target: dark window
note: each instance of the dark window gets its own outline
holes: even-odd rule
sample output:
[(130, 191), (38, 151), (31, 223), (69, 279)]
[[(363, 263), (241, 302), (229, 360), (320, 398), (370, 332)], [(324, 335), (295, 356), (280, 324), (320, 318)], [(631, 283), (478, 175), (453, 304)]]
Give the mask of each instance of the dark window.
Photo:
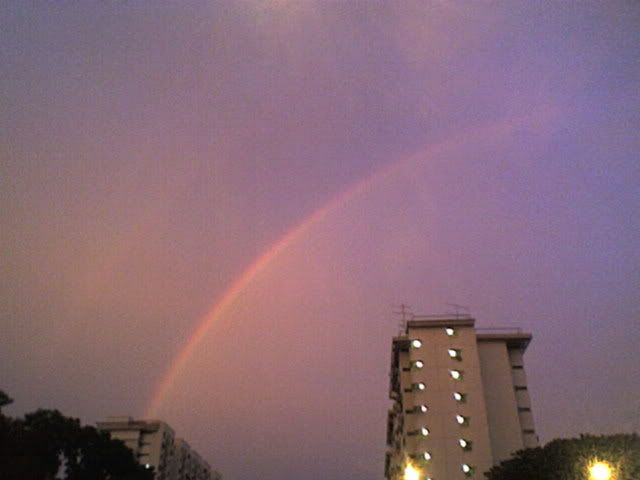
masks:
[(514, 387), (516, 391), (522, 391), (527, 390), (527, 386), (516, 386)]
[(526, 434), (535, 434), (535, 430), (531, 429), (523, 429), (523, 433)]
[(517, 369), (522, 370), (524, 367), (521, 365), (514, 365), (513, 364), (512, 369)]
[(519, 407), (518, 410), (520, 412), (530, 412), (531, 410), (530, 408), (526, 407)]

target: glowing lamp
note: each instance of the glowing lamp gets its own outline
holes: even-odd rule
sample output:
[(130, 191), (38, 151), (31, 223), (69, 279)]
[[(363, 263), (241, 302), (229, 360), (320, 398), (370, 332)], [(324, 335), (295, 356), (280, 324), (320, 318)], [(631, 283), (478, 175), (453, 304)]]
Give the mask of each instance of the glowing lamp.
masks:
[(600, 461), (595, 461), (589, 468), (589, 474), (591, 480), (610, 480), (612, 477), (612, 473), (611, 468), (608, 463)]
[(410, 463), (408, 463), (405, 468), (404, 471), (403, 480), (420, 480), (421, 474), (420, 470)]

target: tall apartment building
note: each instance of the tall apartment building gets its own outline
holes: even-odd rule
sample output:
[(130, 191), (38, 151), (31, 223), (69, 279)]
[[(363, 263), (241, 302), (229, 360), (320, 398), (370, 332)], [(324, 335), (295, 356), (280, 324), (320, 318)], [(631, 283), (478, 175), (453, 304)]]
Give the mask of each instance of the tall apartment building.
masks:
[(105, 421), (97, 422), (97, 428), (110, 434), (111, 438), (121, 440), (133, 452), (139, 463), (155, 470), (155, 480), (220, 480), (221, 476), (218, 472), (212, 472), (211, 468), (205, 460), (182, 439), (176, 438), (173, 429), (164, 422), (156, 420), (135, 420), (127, 415), (117, 417), (108, 417)]
[(483, 473), (518, 450), (539, 445), (535, 432), (523, 361), (523, 356), (532, 336), (514, 329), (475, 330), (473, 317), (459, 315), (454, 318), (443, 316), (415, 317), (407, 323), (404, 333), (393, 339), (390, 378), (390, 397), (394, 403), (388, 414), (385, 477), (390, 480), (451, 480), (484, 477)]

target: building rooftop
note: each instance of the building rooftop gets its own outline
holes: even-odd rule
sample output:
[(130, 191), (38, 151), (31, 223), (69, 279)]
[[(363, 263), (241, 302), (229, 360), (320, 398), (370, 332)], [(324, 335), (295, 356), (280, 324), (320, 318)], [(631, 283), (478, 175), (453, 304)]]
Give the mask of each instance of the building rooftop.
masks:
[(411, 327), (414, 328), (434, 328), (439, 327), (474, 326), (475, 322), (474, 318), (468, 315), (464, 315), (427, 315), (413, 316), (412, 319), (407, 321), (407, 328)]
[[(454, 327), (474, 327), (475, 323), (475, 318), (467, 314), (440, 314), (438, 315), (414, 315), (411, 319), (406, 322), (406, 333), (409, 328), (431, 328)], [(478, 342), (479, 341), (487, 342), (492, 341), (499, 341), (506, 342), (509, 348), (520, 348), (524, 350), (527, 348), (532, 338), (530, 333), (523, 332), (520, 328), (508, 327), (490, 327), (488, 328), (476, 328)], [(405, 349), (409, 346), (403, 342), (409, 340), (402, 335), (393, 338), (394, 349)]]

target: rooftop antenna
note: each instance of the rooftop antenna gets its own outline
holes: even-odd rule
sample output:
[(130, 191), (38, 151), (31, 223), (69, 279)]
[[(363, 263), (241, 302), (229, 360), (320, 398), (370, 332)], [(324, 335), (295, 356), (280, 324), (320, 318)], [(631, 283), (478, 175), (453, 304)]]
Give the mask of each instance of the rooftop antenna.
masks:
[(403, 303), (399, 305), (392, 305), (393, 309), (394, 307), (393, 313), (400, 316), (400, 321), (398, 325), (399, 332), (398, 335), (404, 334), (406, 330), (406, 322), (414, 318), (414, 314), (411, 310), (411, 306), (410, 306)]
[(463, 315), (468, 315), (470, 311), (470, 307), (468, 306), (463, 305), (455, 303), (446, 303), (446, 305), (454, 308), (455, 312), (455, 317), (457, 320), (460, 316), (460, 310), (464, 311)]

